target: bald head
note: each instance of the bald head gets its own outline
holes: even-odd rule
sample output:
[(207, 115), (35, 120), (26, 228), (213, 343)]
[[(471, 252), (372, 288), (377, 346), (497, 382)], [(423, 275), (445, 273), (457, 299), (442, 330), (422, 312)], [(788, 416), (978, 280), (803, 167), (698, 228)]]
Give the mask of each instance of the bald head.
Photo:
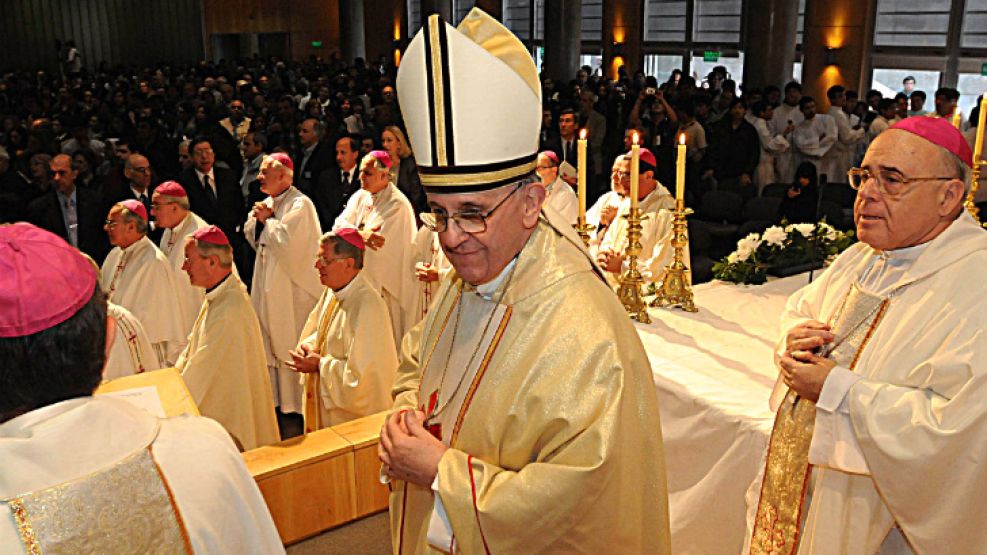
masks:
[(59, 154), (50, 160), (49, 167), (51, 171), (52, 179), (59, 191), (66, 195), (70, 195), (75, 190), (75, 181), (79, 172), (73, 169), (71, 157), (65, 154)]
[(124, 169), (124, 173), (127, 178), (132, 184), (134, 188), (142, 192), (147, 190), (151, 180), (151, 168), (148, 159), (142, 155), (138, 154), (131, 154), (126, 159)]

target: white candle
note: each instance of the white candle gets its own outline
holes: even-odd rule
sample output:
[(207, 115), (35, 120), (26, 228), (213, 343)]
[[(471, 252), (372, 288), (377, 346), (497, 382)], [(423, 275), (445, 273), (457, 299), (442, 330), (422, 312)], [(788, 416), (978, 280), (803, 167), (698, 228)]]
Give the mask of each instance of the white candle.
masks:
[(587, 181), (586, 172), (588, 163), (587, 160), (587, 129), (581, 129), (577, 143), (578, 165), (578, 224), (582, 227), (585, 223), (587, 186)]
[(676, 196), (677, 204), (680, 209), (684, 207), (685, 170), (686, 168), (686, 153), (687, 151), (685, 143), (686, 138), (684, 133), (680, 133), (677, 147), (676, 180)]
[(630, 185), (631, 209), (632, 214), (637, 208), (638, 204), (639, 178), (639, 169), (640, 153), (639, 136), (636, 131), (633, 135), (633, 142), (631, 151), (632, 155), (631, 160), (631, 183)]

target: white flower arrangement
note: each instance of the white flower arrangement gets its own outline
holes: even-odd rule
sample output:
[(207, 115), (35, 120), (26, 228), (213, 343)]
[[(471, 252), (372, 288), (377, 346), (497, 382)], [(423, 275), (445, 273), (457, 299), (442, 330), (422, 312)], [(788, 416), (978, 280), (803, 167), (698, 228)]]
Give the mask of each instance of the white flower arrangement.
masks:
[(765, 282), (768, 272), (809, 265), (817, 266), (829, 261), (852, 244), (855, 240), (852, 232), (841, 232), (825, 222), (817, 223), (786, 224), (769, 227), (762, 234), (752, 233), (738, 241), (736, 250), (724, 259), (714, 265), (714, 276), (718, 279), (738, 283), (757, 284)]

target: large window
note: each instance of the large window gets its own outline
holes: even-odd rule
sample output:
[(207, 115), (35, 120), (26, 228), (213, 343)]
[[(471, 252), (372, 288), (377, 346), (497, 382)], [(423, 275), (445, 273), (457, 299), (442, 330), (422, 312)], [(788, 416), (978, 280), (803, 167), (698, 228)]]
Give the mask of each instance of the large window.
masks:
[[(695, 43), (739, 45), (741, 39), (743, 0), (644, 0), (644, 41), (649, 42), (672, 43)], [(692, 13), (691, 30), (691, 37), (689, 33), (688, 16), (690, 8)]]
[(878, 0), (874, 44), (878, 46), (911, 46), (946, 47), (951, 5), (951, 0)]
[(531, 18), (531, 0), (504, 0), (502, 6), (503, 24), (522, 40), (530, 40), (532, 23)]
[(742, 0), (695, 0), (693, 24), (693, 40), (697, 42), (720, 43), (739, 43), (740, 39), (743, 4)]
[(407, 37), (414, 37), (421, 27), (422, 25), (421, 0), (407, 0), (408, 20), (408, 28)]
[(744, 53), (739, 51), (736, 55), (730, 56), (723, 56), (715, 61), (706, 61), (702, 55), (698, 56), (694, 55), (691, 60), (691, 74), (696, 80), (700, 84), (705, 81), (706, 77), (712, 70), (715, 66), (724, 66), (727, 70), (729, 79), (736, 81), (738, 85), (742, 82)]
[(584, 41), (600, 41), (602, 36), (603, 0), (582, 0), (581, 11), (581, 16), (582, 20), (581, 27), (581, 39)]
[(686, 0), (645, 0), (644, 41), (667, 42), (685, 42), (686, 36), (686, 28), (687, 6)]
[(940, 72), (928, 70), (893, 69), (885, 68), (875, 68), (873, 72), (872, 88), (881, 92), (884, 97), (891, 98), (903, 90), (903, 82), (906, 77), (914, 77), (916, 81), (915, 90), (921, 90), (927, 93), (927, 101), (926, 106), (932, 106), (931, 100), (935, 91), (939, 88)]
[(958, 104), (959, 108), (963, 114), (964, 121), (968, 120), (970, 112), (976, 104), (977, 98), (987, 90), (987, 77), (983, 76), (978, 73), (961, 73), (958, 75), (957, 88), (961, 96)]
[(475, 2), (474, 0), (453, 0), (453, 22), (450, 22), (454, 25), (458, 25), (474, 6)]
[(964, 11), (961, 44), (964, 48), (987, 48), (987, 0), (966, 0)]
[(653, 76), (661, 83), (666, 82), (670, 77), (673, 70), (681, 70), (683, 66), (683, 57), (677, 54), (673, 55), (653, 54), (644, 56), (644, 71), (646, 75)]

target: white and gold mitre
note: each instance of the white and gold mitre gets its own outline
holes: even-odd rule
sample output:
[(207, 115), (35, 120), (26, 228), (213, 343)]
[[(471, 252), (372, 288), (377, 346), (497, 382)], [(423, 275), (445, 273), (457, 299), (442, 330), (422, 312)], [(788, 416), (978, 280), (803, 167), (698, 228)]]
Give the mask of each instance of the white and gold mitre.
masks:
[(481, 10), (474, 8), (455, 29), (437, 15), (432, 15), (410, 43), (402, 59), (397, 78), (397, 94), (423, 186), (429, 193), (457, 193), (487, 190), (515, 182), (534, 171), (538, 147), (541, 116), (541, 91), (536, 66), (522, 42), (500, 23)]

